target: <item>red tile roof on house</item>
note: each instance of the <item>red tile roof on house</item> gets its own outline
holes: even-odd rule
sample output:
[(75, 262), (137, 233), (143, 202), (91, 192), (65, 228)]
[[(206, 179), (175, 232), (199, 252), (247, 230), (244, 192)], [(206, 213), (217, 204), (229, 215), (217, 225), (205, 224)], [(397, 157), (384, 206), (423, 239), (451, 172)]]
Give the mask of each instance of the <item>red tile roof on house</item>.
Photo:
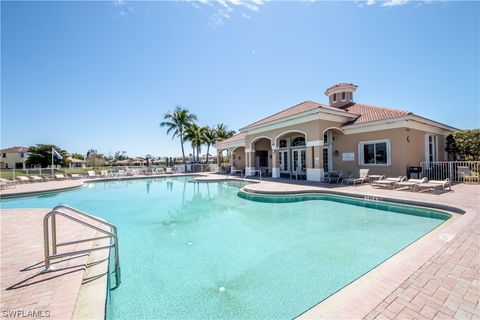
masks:
[(245, 133), (243, 132), (236, 134), (233, 136), (224, 140), (218, 142), (217, 144), (223, 144), (235, 142), (240, 141), (245, 139)]
[(340, 108), (351, 113), (359, 115), (360, 116), (353, 121), (348, 123), (347, 125), (365, 123), (367, 122), (391, 119), (414, 114), (412, 112), (391, 108), (370, 105), (359, 103), (351, 103)]
[(350, 116), (354, 115), (354, 114), (347, 112), (341, 109), (320, 104), (315, 102), (309, 101), (304, 101), (304, 102), (283, 110), (279, 112), (267, 117), (262, 119), (247, 126), (243, 129), (249, 128), (260, 125), (275, 121), (280, 119), (316, 109), (322, 109), (327, 110), (334, 111), (338, 113), (343, 113)]
[(15, 146), (17, 147), (12, 147), (0, 150), (0, 153), (23, 153), (28, 152), (28, 147), (21, 147)]

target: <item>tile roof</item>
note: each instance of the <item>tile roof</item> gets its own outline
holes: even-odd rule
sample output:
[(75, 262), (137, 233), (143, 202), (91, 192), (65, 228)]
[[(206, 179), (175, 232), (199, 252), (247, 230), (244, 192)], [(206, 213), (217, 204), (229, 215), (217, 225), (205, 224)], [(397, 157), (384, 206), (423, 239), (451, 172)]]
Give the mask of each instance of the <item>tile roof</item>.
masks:
[(235, 142), (240, 141), (245, 139), (245, 133), (243, 132), (236, 134), (233, 136), (224, 140), (217, 142), (217, 144), (223, 144)]
[(316, 109), (321, 109), (333, 111), (339, 113), (343, 113), (350, 116), (355, 114), (350, 113), (338, 108), (332, 107), (314, 102), (310, 101), (305, 101), (267, 117), (262, 119), (247, 126), (242, 129), (249, 128), (260, 125), (275, 121), (280, 119), (298, 114), (304, 112)]
[(14, 146), (16, 147), (12, 147), (0, 150), (1, 153), (23, 153), (28, 152), (29, 147), (22, 147)]
[(388, 119), (396, 118), (414, 114), (411, 112), (392, 108), (376, 106), (366, 104), (358, 103), (351, 103), (344, 106), (340, 108), (350, 113), (358, 114), (360, 116), (353, 121), (346, 124), (357, 124)]
[(356, 89), (358, 86), (352, 83), (338, 83), (326, 89), (325, 93), (326, 95), (328, 91), (335, 88), (345, 86), (354, 86)]

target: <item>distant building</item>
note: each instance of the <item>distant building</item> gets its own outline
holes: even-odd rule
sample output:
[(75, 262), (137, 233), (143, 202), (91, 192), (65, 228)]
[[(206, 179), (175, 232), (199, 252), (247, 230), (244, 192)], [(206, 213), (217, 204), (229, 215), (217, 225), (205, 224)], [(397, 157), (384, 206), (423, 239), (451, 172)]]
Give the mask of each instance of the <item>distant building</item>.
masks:
[(5, 169), (26, 169), (26, 161), (28, 158), (28, 147), (13, 147), (0, 150), (1, 157), (0, 164), (0, 168)]
[(67, 161), (69, 165), (69, 168), (85, 168), (86, 166), (86, 160), (77, 159), (75, 158), (69, 157), (68, 156)]

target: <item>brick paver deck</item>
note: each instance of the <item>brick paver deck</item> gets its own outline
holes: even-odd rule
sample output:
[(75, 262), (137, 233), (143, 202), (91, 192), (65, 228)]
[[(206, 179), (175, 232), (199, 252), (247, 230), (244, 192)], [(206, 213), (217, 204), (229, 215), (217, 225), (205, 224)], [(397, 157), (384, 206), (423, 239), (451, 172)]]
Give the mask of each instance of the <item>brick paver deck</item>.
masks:
[(480, 309), (479, 305), (480, 287), (480, 219), (478, 215), (456, 238), (442, 248), (427, 262), (381, 303), (364, 318), (367, 319), (458, 319), (462, 320), (475, 319), (480, 319)]
[[(48, 273), (40, 273), (44, 269), (43, 254), (43, 237), (42, 220), (48, 209), (7, 209), (0, 213), (1, 231), (0, 295), (2, 318), (23, 319), (39, 319), (33, 314), (44, 314), (43, 319), (70, 319), (73, 312), (86, 267), (88, 255), (83, 255), (73, 258), (63, 258), (53, 264), (56, 270)], [(87, 238), (95, 237), (95, 231), (69, 221), (60, 217), (57, 219), (58, 233), (58, 243)], [(89, 247), (92, 243), (84, 243), (66, 247), (70, 251)], [(61, 247), (58, 252), (64, 252)]]

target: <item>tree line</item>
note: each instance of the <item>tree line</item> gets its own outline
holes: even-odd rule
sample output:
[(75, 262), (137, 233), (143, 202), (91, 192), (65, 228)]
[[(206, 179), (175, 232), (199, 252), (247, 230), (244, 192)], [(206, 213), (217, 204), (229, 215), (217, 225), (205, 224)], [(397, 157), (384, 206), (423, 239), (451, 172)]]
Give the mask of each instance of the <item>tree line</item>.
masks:
[(229, 130), (228, 126), (222, 123), (214, 126), (200, 126), (197, 124), (198, 118), (195, 114), (191, 113), (188, 109), (178, 106), (172, 111), (167, 112), (164, 116), (164, 121), (160, 123), (160, 127), (167, 128), (167, 134), (172, 134), (172, 139), (179, 138), (181, 146), (182, 158), (186, 168), (186, 162), (184, 146), (184, 142), (190, 142), (192, 148), (194, 163), (200, 163), (200, 154), (202, 146), (207, 145), (207, 154), (206, 162), (208, 163), (210, 147), (217, 142), (228, 138), (234, 135), (236, 131)]

